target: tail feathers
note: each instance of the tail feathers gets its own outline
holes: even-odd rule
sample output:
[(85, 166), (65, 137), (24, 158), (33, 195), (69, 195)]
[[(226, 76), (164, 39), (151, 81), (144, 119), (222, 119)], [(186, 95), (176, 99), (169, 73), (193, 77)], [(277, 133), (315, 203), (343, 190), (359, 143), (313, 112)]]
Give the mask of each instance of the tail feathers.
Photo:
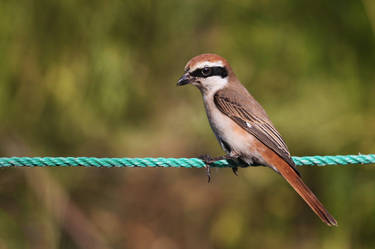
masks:
[(272, 157), (272, 164), (295, 190), (304, 200), (310, 207), (319, 217), (321, 220), (329, 226), (338, 226), (337, 222), (331, 214), (325, 209), (323, 205), (317, 198), (314, 194), (302, 180), (297, 174), (293, 168), (283, 160), (275, 154)]
[(323, 205), (317, 198), (315, 195), (307, 186), (302, 180), (299, 176), (298, 177), (294, 171), (295, 170), (291, 170), (292, 174), (289, 173), (284, 171), (290, 171), (288, 170), (283, 171), (285, 172), (279, 171), (282, 175), (295, 190), (305, 201), (310, 207), (319, 217), (321, 220), (329, 226), (337, 226), (337, 222), (332, 215), (330, 215)]

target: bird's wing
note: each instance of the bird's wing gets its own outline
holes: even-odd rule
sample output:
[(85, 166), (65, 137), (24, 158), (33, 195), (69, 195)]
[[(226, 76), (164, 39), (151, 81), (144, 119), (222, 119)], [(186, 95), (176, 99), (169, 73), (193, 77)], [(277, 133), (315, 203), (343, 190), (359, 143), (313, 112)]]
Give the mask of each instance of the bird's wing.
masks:
[(214, 102), (220, 111), (229, 117), (245, 130), (257, 138), (261, 142), (273, 151), (283, 159), (299, 174), (295, 167), (295, 164), (292, 159), (288, 150), (287, 146), (281, 136), (269, 120), (263, 109), (260, 105), (250, 94), (247, 96), (240, 96), (234, 91), (228, 89), (217, 91), (214, 97)]

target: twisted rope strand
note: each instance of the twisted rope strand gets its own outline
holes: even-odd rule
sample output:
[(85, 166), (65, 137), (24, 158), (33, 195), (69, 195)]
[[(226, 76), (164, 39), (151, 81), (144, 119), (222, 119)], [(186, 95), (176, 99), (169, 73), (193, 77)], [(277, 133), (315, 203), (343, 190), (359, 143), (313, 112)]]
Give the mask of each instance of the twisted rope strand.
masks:
[[(205, 166), (204, 162), (200, 159), (196, 158), (118, 158), (75, 157), (0, 157), (0, 167), (65, 167), (70, 166), (75, 167), (79, 166), (88, 167), (104, 167), (108, 168), (115, 167), (164, 167), (201, 168)], [(338, 165), (369, 164), (375, 164), (375, 154), (370, 154), (366, 155), (348, 155), (326, 156), (315, 156), (293, 157), (293, 159), (297, 166), (315, 166)], [(234, 165), (225, 160), (221, 160), (212, 164), (213, 167), (233, 167)]]

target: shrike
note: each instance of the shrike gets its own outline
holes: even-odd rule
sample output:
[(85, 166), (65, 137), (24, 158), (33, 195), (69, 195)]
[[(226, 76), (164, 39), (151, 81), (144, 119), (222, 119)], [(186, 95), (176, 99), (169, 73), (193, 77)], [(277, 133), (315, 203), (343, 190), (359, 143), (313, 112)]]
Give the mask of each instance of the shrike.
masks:
[[(253, 165), (263, 165), (271, 168), (283, 176), (286, 180), (320, 218), (323, 222), (330, 226), (337, 226), (337, 222), (328, 212), (310, 189), (303, 182), (289, 153), (287, 146), (262, 107), (252, 96), (240, 82), (235, 75), (227, 61), (223, 58), (214, 54), (202, 54), (191, 59), (185, 67), (185, 72), (176, 85), (180, 86), (185, 85), (190, 83), (198, 88), (202, 94), (205, 108), (210, 125), (226, 155), (216, 158), (211, 158), (208, 156), (202, 157), (209, 170), (209, 165), (215, 161), (223, 159), (232, 160), (237, 162), (246, 166)], [(235, 175), (238, 168), (233, 168)]]

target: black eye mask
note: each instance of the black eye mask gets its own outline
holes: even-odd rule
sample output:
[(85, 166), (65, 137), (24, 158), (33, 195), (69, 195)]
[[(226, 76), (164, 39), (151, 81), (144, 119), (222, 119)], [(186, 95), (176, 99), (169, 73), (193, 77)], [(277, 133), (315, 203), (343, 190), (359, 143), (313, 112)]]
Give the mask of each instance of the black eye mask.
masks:
[(223, 78), (225, 78), (228, 74), (228, 73), (225, 67), (221, 67), (217, 66), (218, 67), (211, 67), (199, 68), (190, 73), (191, 76), (205, 78), (213, 76), (220, 76)]

